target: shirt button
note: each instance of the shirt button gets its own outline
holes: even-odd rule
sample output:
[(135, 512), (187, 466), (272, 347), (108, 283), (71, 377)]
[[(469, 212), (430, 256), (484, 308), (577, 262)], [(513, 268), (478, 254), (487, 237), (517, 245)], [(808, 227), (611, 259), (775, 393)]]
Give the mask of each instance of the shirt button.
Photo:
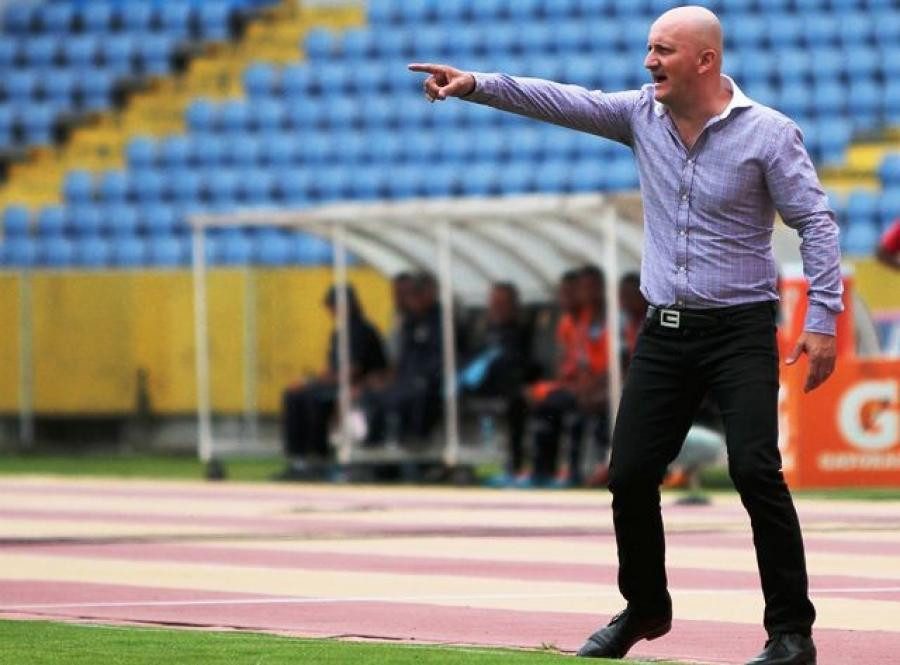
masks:
[(681, 198), (683, 200), (681, 201), (686, 201), (688, 199), (688, 195), (687, 194), (683, 194)]
[(690, 166), (691, 165), (694, 163), (694, 160), (692, 159), (688, 159), (687, 162)]
[(676, 304), (680, 307), (683, 307), (684, 303), (684, 301), (682, 300), (678, 300)]
[(678, 268), (679, 272), (684, 272), (685, 268), (683, 265), (679, 265)]
[(684, 230), (680, 230), (679, 233), (680, 236), (684, 236), (686, 235), (686, 231)]

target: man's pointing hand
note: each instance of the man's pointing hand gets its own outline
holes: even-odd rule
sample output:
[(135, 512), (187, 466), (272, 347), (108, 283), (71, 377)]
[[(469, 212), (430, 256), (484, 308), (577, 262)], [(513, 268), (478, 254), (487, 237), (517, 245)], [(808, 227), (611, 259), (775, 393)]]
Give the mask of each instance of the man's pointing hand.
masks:
[(475, 77), (470, 73), (461, 71), (447, 65), (424, 63), (414, 63), (407, 66), (410, 70), (416, 72), (423, 72), (430, 75), (424, 82), (423, 86), (426, 97), (429, 101), (443, 100), (449, 97), (461, 97), (469, 94), (475, 89)]

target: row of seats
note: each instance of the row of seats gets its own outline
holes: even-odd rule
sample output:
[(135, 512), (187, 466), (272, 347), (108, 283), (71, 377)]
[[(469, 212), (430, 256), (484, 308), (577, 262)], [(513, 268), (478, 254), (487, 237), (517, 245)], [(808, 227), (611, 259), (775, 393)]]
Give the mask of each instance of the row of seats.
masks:
[[(358, 28), (338, 34), (324, 29), (312, 30), (305, 38), (303, 46), (312, 61), (329, 61), (336, 58), (357, 61), (378, 57), (437, 55), (457, 57), (476, 52), (501, 54), (552, 52), (558, 54), (577, 52), (605, 53), (617, 50), (639, 51), (645, 48), (650, 22), (643, 18), (614, 20), (573, 20), (552, 22), (536, 21), (527, 23), (495, 22), (469, 26), (464, 31), (455, 25), (438, 24), (425, 26)], [(751, 49), (779, 50), (786, 48), (804, 48), (820, 50), (827, 48), (857, 49), (895, 46), (900, 38), (900, 15), (886, 10), (881, 16), (860, 12), (839, 16), (801, 17), (779, 15), (743, 16), (725, 24), (726, 54)]]
[(211, 168), (201, 172), (189, 168), (176, 171), (165, 176), (156, 171), (143, 172), (133, 181), (138, 185), (130, 188), (128, 178), (116, 177), (103, 180), (95, 193), (91, 182), (83, 182), (79, 172), (69, 174), (64, 185), (67, 203), (75, 204), (97, 201), (119, 203), (172, 201), (178, 203), (197, 203), (219, 211), (230, 211), (243, 206), (301, 205), (346, 199), (351, 200), (397, 199), (418, 196), (486, 195), (532, 192), (624, 190), (635, 188), (638, 183), (637, 174), (632, 160), (628, 157), (607, 162), (595, 159), (555, 159), (537, 163), (530, 161), (511, 162), (500, 169), (495, 162), (437, 163), (426, 171), (419, 165), (330, 166), (316, 169), (292, 168), (275, 171), (268, 169), (233, 169)]
[[(518, 116), (498, 113), (479, 105), (454, 103), (428, 105), (420, 93), (398, 97), (388, 95), (365, 98), (350, 95), (328, 99), (307, 99), (294, 102), (269, 99), (230, 101), (220, 105), (203, 100), (192, 103), (186, 115), (191, 132), (237, 135), (249, 132), (270, 133), (290, 129), (296, 130), (325, 129), (343, 130), (352, 129), (379, 131), (386, 128), (412, 131), (433, 127), (457, 127), (504, 126), (522, 123)], [(771, 86), (749, 85), (743, 89), (753, 100), (776, 107), (801, 122), (817, 118), (844, 117), (847, 113), (892, 117), (900, 116), (900, 80), (881, 89), (863, 84), (856, 86), (861, 96), (850, 98), (847, 90), (835, 85), (817, 86), (811, 89), (800, 85), (787, 86), (779, 90)]]
[(119, 31), (139, 33), (157, 31), (179, 38), (194, 38), (206, 40), (224, 40), (230, 36), (231, 22), (235, 12), (248, 3), (237, 0), (205, 0), (193, 3), (176, 0), (156, 3), (136, 0), (129, 2), (111, 2), (93, 1), (88, 3), (54, 2), (33, 5), (25, 3), (13, 3), (5, 13), (4, 29), (7, 34), (46, 33), (64, 36), (73, 32), (104, 33)]
[[(309, 65), (294, 65), (280, 69), (272, 65), (257, 63), (247, 68), (243, 78), (249, 98), (284, 97), (295, 103), (299, 98), (350, 95), (358, 96), (385, 93), (419, 92), (423, 76), (408, 72), (407, 62), (449, 60), (461, 69), (484, 72), (502, 72), (514, 75), (545, 78), (607, 90), (619, 90), (638, 87), (649, 82), (650, 78), (641, 58), (617, 53), (600, 58), (588, 55), (571, 55), (565, 58), (543, 55), (524, 57), (467, 57), (458, 59), (437, 57), (411, 57), (400, 60), (381, 60), (353, 65), (338, 62)], [(805, 50), (791, 49), (777, 55), (764, 51), (728, 56), (723, 70), (742, 85), (759, 84), (778, 88), (789, 85), (826, 86), (874, 85), (880, 87), (896, 84), (896, 77), (892, 77), (892, 63), (900, 59), (900, 41), (897, 46), (883, 51), (831, 52), (815, 55)]]
[[(146, 238), (134, 236), (111, 239), (92, 237), (71, 240), (63, 237), (6, 237), (0, 248), (0, 266), (13, 267), (27, 267), (38, 266), (56, 268), (81, 267), (95, 268), (161, 266), (188, 266), (192, 260), (192, 238), (175, 236)], [(300, 233), (285, 234), (270, 230), (260, 234), (229, 233), (205, 239), (205, 260), (212, 265), (242, 265), (249, 264), (272, 265), (319, 265), (332, 262), (332, 246), (318, 237)]]
[(40, 79), (50, 76), (56, 69), (67, 68), (75, 72), (85, 68), (101, 66), (121, 74), (130, 74), (136, 71), (153, 74), (169, 71), (167, 65), (164, 70), (158, 65), (166, 63), (177, 48), (177, 39), (170, 35), (149, 33), (137, 34), (126, 33), (102, 37), (93, 35), (63, 36), (43, 36), (28, 38), (0, 38), (0, 69), (6, 76), (27, 75)]
[[(109, 105), (119, 77), (115, 72), (104, 68), (85, 68), (76, 70), (55, 70), (42, 77), (34, 76), (32, 72), (14, 72), (0, 79), (0, 117), (4, 116), (13, 117), (17, 111), (25, 116), (28, 112), (28, 107), (36, 102), (46, 102), (60, 112), (71, 110), (102, 108)], [(0, 125), (4, 122), (0, 118)]]
[[(680, 0), (554, 0), (550, 2), (543, 0), (421, 0), (415, 3), (404, 0), (368, 0), (368, 17), (371, 24), (494, 20), (506, 18), (519, 19), (542, 19), (555, 20), (572, 17), (589, 18), (600, 15), (615, 16), (642, 16), (651, 18), (673, 7), (683, 4)], [(726, 17), (733, 13), (757, 12), (764, 13), (776, 12), (809, 13), (863, 9), (875, 10), (894, 7), (894, 0), (697, 0), (696, 4), (701, 4)]]

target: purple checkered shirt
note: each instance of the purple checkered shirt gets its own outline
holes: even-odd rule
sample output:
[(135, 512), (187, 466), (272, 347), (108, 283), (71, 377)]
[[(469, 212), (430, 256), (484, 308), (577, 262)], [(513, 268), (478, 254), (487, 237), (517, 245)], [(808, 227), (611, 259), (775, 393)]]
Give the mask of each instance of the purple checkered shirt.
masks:
[(777, 300), (777, 269), (770, 243), (776, 211), (800, 236), (804, 271), (810, 285), (805, 330), (834, 335), (836, 315), (843, 310), (837, 225), (795, 122), (778, 112), (748, 99), (731, 79), (726, 77), (734, 95), (724, 113), (709, 120), (692, 149), (688, 151), (665, 107), (654, 99), (654, 87), (651, 83), (638, 90), (608, 93), (538, 79), (476, 73), (476, 88), (464, 99), (615, 140), (630, 147), (636, 158), (644, 207), (644, 242), (640, 288), (651, 305), (701, 309)]

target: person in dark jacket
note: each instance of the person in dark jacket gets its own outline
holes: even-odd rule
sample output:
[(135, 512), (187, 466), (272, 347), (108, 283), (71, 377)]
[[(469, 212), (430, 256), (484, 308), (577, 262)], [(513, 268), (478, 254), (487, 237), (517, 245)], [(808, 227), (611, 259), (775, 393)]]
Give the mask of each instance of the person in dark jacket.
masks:
[[(338, 323), (331, 335), (326, 370), (313, 380), (292, 385), (283, 393), (283, 443), (288, 465), (279, 478), (285, 479), (312, 480), (325, 478), (329, 465), (328, 431), (336, 407), (338, 392)], [(351, 387), (354, 393), (359, 393), (383, 380), (387, 367), (384, 346), (380, 334), (365, 317), (352, 286), (346, 286), (347, 299)], [(336, 315), (338, 289), (331, 287), (326, 295), (324, 303), (331, 313)]]
[(426, 437), (440, 416), (443, 374), (442, 318), (437, 296), (437, 287), (433, 277), (425, 272), (414, 275), (408, 302), (399, 333), (398, 357), (390, 380), (384, 388), (368, 391), (363, 400), (367, 417), (368, 430), (366, 440), (367, 446), (408, 438), (420, 440)]

